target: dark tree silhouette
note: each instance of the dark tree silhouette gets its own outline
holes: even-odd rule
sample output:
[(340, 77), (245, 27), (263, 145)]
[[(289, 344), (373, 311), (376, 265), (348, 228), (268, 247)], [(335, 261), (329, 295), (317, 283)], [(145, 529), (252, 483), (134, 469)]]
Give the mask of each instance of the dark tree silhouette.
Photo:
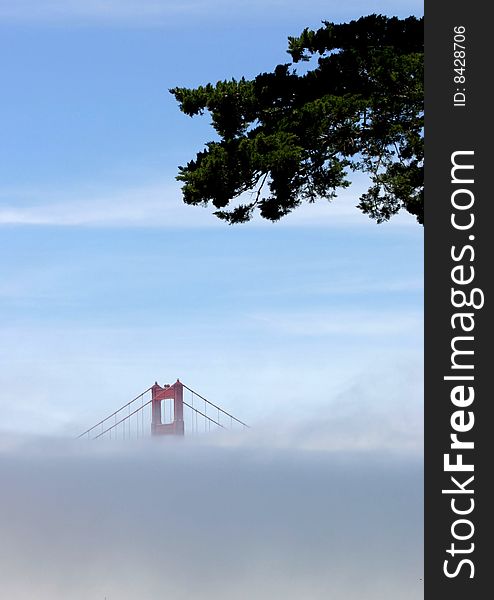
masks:
[[(292, 63), (277, 66), (273, 72), (260, 74), (255, 79), (222, 81), (193, 89), (177, 88), (170, 90), (179, 103), (181, 111), (191, 117), (209, 111), (220, 141), (212, 141), (184, 167), (180, 167), (177, 179), (183, 182), (183, 199), (187, 204), (198, 205), (212, 204), (218, 217), (232, 223), (248, 221), (256, 208), (264, 218), (276, 221), (305, 201), (312, 202), (321, 197), (330, 200), (336, 196), (336, 189), (349, 186), (348, 171), (362, 171), (370, 176), (370, 187), (360, 198), (358, 208), (379, 222), (385, 221), (403, 208), (423, 223), (423, 20), (412, 17), (402, 19), (371, 15), (343, 24), (324, 22), (324, 27), (316, 31), (305, 29), (299, 37), (289, 38), (289, 47)], [(298, 74), (293, 64), (310, 61), (303, 73)]]

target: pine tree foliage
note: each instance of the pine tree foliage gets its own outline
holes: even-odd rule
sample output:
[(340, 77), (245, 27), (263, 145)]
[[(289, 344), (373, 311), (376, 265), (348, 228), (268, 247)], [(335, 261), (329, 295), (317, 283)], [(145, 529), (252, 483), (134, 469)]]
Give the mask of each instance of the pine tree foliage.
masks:
[(326, 22), (316, 31), (305, 29), (299, 37), (290, 37), (288, 51), (293, 62), (276, 66), (273, 72), (263, 73), (252, 79), (228, 80), (191, 89), (177, 87), (171, 90), (184, 114), (194, 116), (209, 112), (219, 141), (210, 141), (186, 166), (179, 167), (178, 180), (182, 182), (183, 199), (189, 205), (214, 205), (218, 217), (232, 223), (248, 221), (257, 209), (265, 219), (276, 221), (304, 202), (315, 202), (318, 198), (333, 199), (339, 190), (348, 186), (352, 171), (362, 171), (370, 177), (370, 187), (360, 198), (358, 207), (378, 222), (384, 222), (403, 208), (423, 223), (423, 19), (412, 17), (402, 19), (371, 15), (348, 23), (338, 24)]

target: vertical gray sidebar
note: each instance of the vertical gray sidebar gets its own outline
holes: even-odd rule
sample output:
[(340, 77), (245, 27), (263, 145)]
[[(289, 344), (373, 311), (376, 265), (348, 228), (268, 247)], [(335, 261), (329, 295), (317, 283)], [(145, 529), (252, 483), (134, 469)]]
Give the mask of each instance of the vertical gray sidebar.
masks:
[(492, 101), (489, 96), (492, 85), (494, 28), (488, 16), (489, 4), (478, 0), (440, 2), (429, 0), (425, 7), (425, 379), (425, 600), (481, 600), (492, 595), (494, 574), (491, 508), (494, 504), (490, 483), (493, 478), (494, 444), (493, 395), (488, 374), (494, 371), (492, 312), (492, 281), (494, 270), (494, 232), (492, 216), (494, 164), (492, 160)]

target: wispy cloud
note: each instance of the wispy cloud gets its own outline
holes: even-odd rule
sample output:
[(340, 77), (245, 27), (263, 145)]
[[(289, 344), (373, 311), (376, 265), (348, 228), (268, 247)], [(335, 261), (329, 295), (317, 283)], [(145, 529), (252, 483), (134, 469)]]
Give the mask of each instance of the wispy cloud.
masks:
[(251, 318), (259, 323), (262, 327), (286, 334), (300, 336), (330, 336), (337, 335), (367, 337), (385, 337), (407, 335), (412, 335), (421, 331), (423, 320), (422, 314), (418, 312), (396, 311), (384, 311), (380, 312), (357, 309), (342, 310), (339, 306), (336, 310), (292, 312), (251, 314)]
[[(213, 215), (211, 207), (205, 208), (188, 206), (183, 203), (178, 185), (161, 182), (112, 188), (107, 184), (81, 191), (54, 189), (0, 189), (0, 225), (10, 225), (108, 227), (197, 227), (226, 226)], [(267, 227), (302, 227), (307, 226), (330, 227), (350, 226), (369, 227), (378, 226), (355, 207), (361, 186), (357, 185), (345, 191), (331, 203), (322, 200), (317, 203), (303, 205), (278, 223), (273, 224), (258, 217), (254, 219), (251, 225)], [(415, 220), (409, 215), (398, 215), (390, 223), (382, 226), (416, 226)]]
[(28, 190), (12, 190), (0, 191), (0, 225), (74, 226), (96, 227), (100, 226), (119, 227), (166, 227), (189, 226), (210, 226), (217, 223), (217, 219), (213, 218), (208, 212), (188, 207), (181, 201), (178, 188), (165, 184), (153, 184), (109, 190), (107, 186), (103, 186), (101, 191), (94, 188), (80, 192), (69, 190), (46, 190), (39, 192)]
[(288, 285), (278, 285), (276, 289), (266, 290), (252, 289), (239, 292), (243, 298), (248, 297), (254, 298), (259, 297), (267, 298), (274, 297), (307, 297), (311, 296), (328, 297), (354, 296), (367, 293), (371, 295), (386, 294), (417, 293), (423, 291), (424, 283), (423, 278), (402, 278), (398, 277), (394, 280), (386, 280), (380, 281), (364, 277), (351, 277), (345, 268), (343, 274), (333, 275), (331, 283), (306, 283), (302, 286), (295, 283)]

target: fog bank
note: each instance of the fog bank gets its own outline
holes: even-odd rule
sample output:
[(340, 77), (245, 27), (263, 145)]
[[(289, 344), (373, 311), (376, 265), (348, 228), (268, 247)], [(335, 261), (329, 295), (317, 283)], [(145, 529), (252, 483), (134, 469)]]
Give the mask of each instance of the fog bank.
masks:
[(383, 451), (330, 451), (277, 448), (257, 444), (208, 445), (204, 441), (116, 445), (48, 440), (21, 439), (0, 447), (0, 475), (3, 487), (0, 502), (0, 596), (12, 600), (205, 600), (414, 600), (422, 598), (422, 458)]

